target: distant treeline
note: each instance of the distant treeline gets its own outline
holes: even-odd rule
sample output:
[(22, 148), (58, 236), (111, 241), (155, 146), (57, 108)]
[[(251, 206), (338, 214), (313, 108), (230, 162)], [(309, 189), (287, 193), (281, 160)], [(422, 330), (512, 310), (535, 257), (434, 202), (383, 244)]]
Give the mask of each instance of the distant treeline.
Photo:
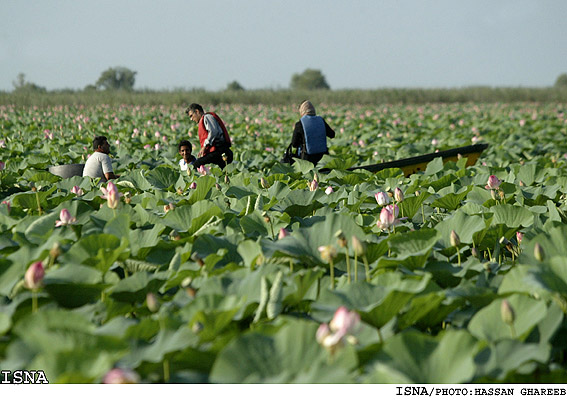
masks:
[(317, 104), (405, 104), (486, 102), (494, 103), (499, 102), (509, 103), (514, 102), (567, 103), (567, 88), (504, 88), (482, 87), (466, 87), (464, 88), (432, 89), (405, 89), (389, 88), (369, 90), (316, 90), (312, 91), (284, 90), (230, 90), (214, 92), (199, 90), (156, 91), (148, 90), (123, 91), (119, 90), (92, 90), (74, 91), (70, 90), (48, 91), (26, 91), (0, 92), (0, 105), (30, 106), (87, 105), (107, 104), (112, 105), (126, 104), (141, 105), (182, 105), (194, 102), (208, 105), (225, 104), (247, 104), (290, 105), (297, 104), (306, 98)]

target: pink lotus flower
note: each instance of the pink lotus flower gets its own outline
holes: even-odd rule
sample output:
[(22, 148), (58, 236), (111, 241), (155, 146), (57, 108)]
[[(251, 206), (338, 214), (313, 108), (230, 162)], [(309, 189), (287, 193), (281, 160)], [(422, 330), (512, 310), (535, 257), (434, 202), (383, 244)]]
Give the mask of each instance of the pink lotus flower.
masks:
[(375, 198), (378, 204), (378, 205), (383, 206), (388, 205), (390, 201), (388, 194), (385, 192), (379, 192), (375, 194)]
[(108, 207), (114, 209), (118, 207), (120, 197), (122, 196), (122, 193), (119, 193), (117, 188), (114, 183), (110, 181), (109, 183), (108, 181), (106, 188), (102, 187), (101, 188), (102, 193), (103, 191), (103, 196), (101, 196), (102, 199), (106, 199), (108, 203)]
[(107, 373), (103, 378), (102, 383), (107, 384), (135, 384), (140, 382), (140, 378), (138, 374), (134, 371), (127, 369), (114, 368)]
[(158, 149), (159, 151), (161, 147), (159, 143), (156, 143), (154, 146), (154, 148), (157, 152)]
[(70, 191), (78, 196), (82, 196), (84, 193), (82, 189), (78, 186), (73, 186), (73, 187)]
[(495, 175), (491, 175), (488, 180), (487, 184), (485, 187), (486, 189), (497, 190), (502, 182), (502, 181), (498, 179)]
[(150, 149), (151, 147), (151, 145), (150, 144), (146, 144), (145, 146), (144, 144), (144, 149)]
[(396, 218), (392, 210), (388, 207), (384, 207), (381, 211), (379, 220), (377, 221), (377, 225), (379, 229), (384, 230), (389, 230), (391, 226), (392, 226), (396, 223)]
[(391, 204), (385, 207), (393, 214), (395, 218), (397, 218), (399, 214), (399, 208), (397, 204)]
[(316, 333), (316, 341), (332, 352), (337, 348), (342, 345), (345, 340), (352, 342), (356, 342), (356, 338), (351, 333), (355, 333), (360, 323), (360, 315), (354, 311), (349, 311), (346, 307), (342, 306), (336, 310), (333, 318), (329, 324), (324, 323), (320, 325)]
[(197, 186), (196, 182), (192, 182), (189, 187), (191, 189), (196, 189), (197, 187)]
[(516, 238), (518, 245), (522, 242), (524, 235), (522, 232), (518, 231), (516, 233)]
[(165, 205), (164, 206), (164, 212), (167, 213), (168, 211), (172, 211), (175, 207), (176, 206), (172, 203), (170, 203)]
[(60, 220), (57, 220), (55, 226), (58, 227), (73, 224), (76, 222), (76, 218), (71, 216), (71, 215), (68, 210), (69, 209), (63, 209), (61, 210), (60, 215)]
[(394, 198), (396, 201), (397, 202), (401, 202), (404, 200), (404, 196), (402, 191), (400, 188), (396, 187), (396, 188), (394, 191)]
[(335, 191), (333, 189), (332, 186), (328, 186), (325, 191), (326, 194), (329, 195)]
[(439, 142), (438, 140), (434, 138), (433, 140), (432, 138), (431, 145), (436, 146), (440, 143)]
[(29, 289), (35, 290), (42, 286), (43, 279), (45, 272), (42, 262), (38, 261), (30, 265), (27, 270), (24, 277), (24, 285)]
[(6, 147), (6, 143), (4, 139), (1, 139), (0, 142), (0, 148), (4, 148)]
[(204, 165), (202, 165), (197, 168), (197, 170), (198, 172), (203, 175), (209, 175), (210, 173), (210, 169)]
[(283, 239), (285, 237), (289, 236), (289, 234), (286, 229), (282, 228), (280, 228), (279, 232), (278, 239)]

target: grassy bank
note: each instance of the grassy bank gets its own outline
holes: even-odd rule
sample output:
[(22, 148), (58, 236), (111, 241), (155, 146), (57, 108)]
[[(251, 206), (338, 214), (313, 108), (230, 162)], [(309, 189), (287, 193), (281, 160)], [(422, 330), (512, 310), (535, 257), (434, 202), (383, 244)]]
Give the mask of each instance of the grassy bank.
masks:
[(119, 104), (152, 105), (181, 105), (193, 102), (205, 104), (256, 104), (279, 105), (296, 104), (307, 98), (318, 104), (420, 104), (430, 103), (505, 102), (534, 102), (543, 103), (550, 102), (567, 103), (567, 89), (549, 88), (511, 88), (467, 87), (450, 89), (402, 89), (390, 88), (370, 90), (330, 90), (310, 91), (264, 90), (231, 91), (211, 92), (200, 90), (154, 91), (148, 90), (139, 90), (130, 92), (118, 91), (62, 91), (40, 92), (26, 91), (0, 92), (0, 105), (33, 106)]

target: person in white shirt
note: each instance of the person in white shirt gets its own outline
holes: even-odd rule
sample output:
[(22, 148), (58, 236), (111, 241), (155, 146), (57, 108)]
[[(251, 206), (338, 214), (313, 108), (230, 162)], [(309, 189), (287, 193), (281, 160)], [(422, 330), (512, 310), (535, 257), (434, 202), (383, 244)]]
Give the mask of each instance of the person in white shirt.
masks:
[(182, 158), (179, 162), (180, 168), (182, 171), (186, 171), (189, 165), (191, 165), (196, 159), (192, 154), (192, 144), (187, 140), (182, 140), (178, 146), (178, 151)]
[(96, 136), (93, 141), (93, 148), (94, 152), (90, 155), (85, 164), (83, 171), (83, 176), (88, 176), (94, 178), (102, 178), (107, 181), (108, 180), (117, 178), (118, 176), (114, 174), (111, 160), (108, 154), (110, 153), (110, 146), (106, 137), (104, 136)]

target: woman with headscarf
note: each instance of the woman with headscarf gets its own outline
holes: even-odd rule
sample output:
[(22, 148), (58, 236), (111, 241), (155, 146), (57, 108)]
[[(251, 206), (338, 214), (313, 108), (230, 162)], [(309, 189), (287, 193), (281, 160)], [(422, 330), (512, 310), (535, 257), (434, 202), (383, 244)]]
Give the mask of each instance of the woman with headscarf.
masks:
[(300, 119), (295, 125), (292, 139), (291, 146), (298, 149), (297, 156), (302, 159), (310, 161), (315, 165), (320, 161), (324, 154), (328, 154), (328, 149), (326, 141), (326, 137), (335, 138), (335, 132), (325, 121), (322, 117), (316, 115), (315, 109), (313, 105), (309, 100), (304, 100), (299, 107)]

